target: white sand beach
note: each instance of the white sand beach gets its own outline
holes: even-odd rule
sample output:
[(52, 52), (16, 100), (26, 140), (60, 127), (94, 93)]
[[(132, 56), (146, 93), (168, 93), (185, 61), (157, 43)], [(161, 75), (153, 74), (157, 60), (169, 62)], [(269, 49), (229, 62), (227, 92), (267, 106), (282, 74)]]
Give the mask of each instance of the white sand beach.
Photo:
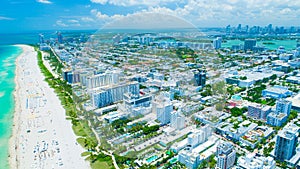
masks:
[(80, 145), (76, 143), (76, 136), (73, 131), (71, 122), (66, 120), (65, 111), (60, 102), (53, 89), (51, 89), (45, 81), (43, 76), (37, 64), (37, 54), (32, 47), (24, 45), (17, 45), (23, 49), (23, 53), (16, 59), (16, 75), (15, 80), (16, 84), (15, 99), (16, 104), (15, 108), (13, 132), (10, 142), (9, 160), (11, 168), (30, 169), (56, 168), (77, 169), (81, 169), (90, 168), (89, 163), (85, 161), (81, 154), (84, 150)]

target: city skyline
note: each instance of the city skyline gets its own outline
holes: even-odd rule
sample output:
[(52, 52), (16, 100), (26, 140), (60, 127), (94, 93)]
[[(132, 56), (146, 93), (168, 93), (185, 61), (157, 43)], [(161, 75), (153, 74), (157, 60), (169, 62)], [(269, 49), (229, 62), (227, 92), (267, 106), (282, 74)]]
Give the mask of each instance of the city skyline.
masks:
[[(142, 1), (132, 0), (128, 1), (110, 0), (80, 0), (75, 3), (69, 0), (63, 2), (55, 0), (47, 0), (25, 1), (21, 2), (13, 0), (6, 0), (1, 4), (0, 21), (1, 25), (6, 25), (0, 28), (0, 32), (4, 32), (38, 30), (66, 30), (98, 29), (112, 21), (127, 18), (136, 18), (137, 20), (142, 16), (151, 13), (159, 14), (163, 16), (171, 15), (178, 18), (179, 21), (183, 20), (197, 27), (224, 27), (229, 24), (235, 26), (239, 24), (246, 25), (254, 25), (265, 26), (271, 23), (275, 26), (298, 26), (297, 21), (300, 16), (300, 2), (295, 0), (291, 1), (286, 0), (282, 1), (274, 1), (268, 0), (263, 2), (253, 1), (240, 1), (218, 0), (213, 1), (191, 0), (183, 0), (178, 2), (174, 0), (146, 1)], [(153, 18), (149, 18), (148, 21), (153, 21), (157, 22), (157, 18), (153, 14)]]

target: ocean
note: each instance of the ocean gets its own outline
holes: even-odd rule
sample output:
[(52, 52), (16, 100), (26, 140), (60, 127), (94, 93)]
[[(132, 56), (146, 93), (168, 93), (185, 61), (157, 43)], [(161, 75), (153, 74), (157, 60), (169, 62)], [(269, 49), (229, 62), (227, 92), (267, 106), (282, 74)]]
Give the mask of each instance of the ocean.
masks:
[[(265, 41), (259, 41), (258, 40), (257, 45), (261, 46), (265, 46), (267, 48), (271, 50), (275, 50), (279, 48), (278, 47), (282, 46), (285, 47), (286, 50), (292, 50), (296, 49), (297, 43), (297, 41), (295, 40), (267, 40)], [(225, 43), (222, 43), (222, 47), (232, 48), (230, 47), (233, 45), (237, 45), (242, 44), (243, 46), (244, 42), (245, 41), (237, 40), (229, 40)], [(268, 42), (271, 44), (264, 44), (264, 42)]]
[(21, 48), (14, 46), (1, 45), (0, 48), (0, 151), (0, 169), (9, 169), (8, 160), (8, 151), (9, 139), (11, 135), (12, 131), (13, 116), (14, 110), (14, 98), (13, 93), (15, 89), (15, 85), (14, 81), (15, 75), (15, 61), (17, 56), (21, 54), (22, 50)]

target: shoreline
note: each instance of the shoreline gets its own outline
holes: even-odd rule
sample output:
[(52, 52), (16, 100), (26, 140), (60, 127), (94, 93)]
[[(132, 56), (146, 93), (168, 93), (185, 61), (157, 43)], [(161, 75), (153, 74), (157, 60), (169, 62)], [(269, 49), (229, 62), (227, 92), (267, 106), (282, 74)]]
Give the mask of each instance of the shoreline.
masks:
[(16, 67), (15, 68), (15, 76), (14, 81), (15, 85), (15, 89), (13, 93), (14, 101), (15, 106), (14, 107), (13, 117), (12, 124), (12, 129), (11, 135), (9, 140), (8, 155), (8, 163), (11, 169), (12, 168), (18, 168), (17, 152), (17, 146), (18, 140), (17, 135), (19, 134), (20, 126), (18, 122), (20, 121), (20, 113), (18, 113), (21, 109), (20, 105), (20, 101), (17, 96), (20, 89), (19, 82), (18, 83), (19, 73), (19, 69), (18, 62), (20, 58), (24, 53), (24, 48), (19, 45), (13, 45), (19, 47), (22, 51), (20, 55), (16, 57), (15, 63)]
[(37, 53), (32, 46), (24, 45), (14, 45), (22, 48), (22, 53), (16, 58), (15, 81), (14, 99), (15, 103), (15, 108), (13, 116), (12, 134), (9, 140), (9, 151), (8, 160), (10, 168), (56, 168), (60, 167), (65, 168), (90, 168), (89, 164), (80, 154), (85, 151), (76, 141), (77, 136), (73, 133), (71, 121), (66, 120), (65, 111), (53, 89), (44, 81), (44, 77), (41, 72), (37, 64)]

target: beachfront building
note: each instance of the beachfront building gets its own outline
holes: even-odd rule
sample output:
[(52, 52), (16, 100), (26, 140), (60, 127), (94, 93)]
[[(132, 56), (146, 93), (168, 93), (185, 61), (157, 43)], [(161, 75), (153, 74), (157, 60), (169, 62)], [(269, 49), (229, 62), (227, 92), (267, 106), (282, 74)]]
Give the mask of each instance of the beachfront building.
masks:
[(86, 85), (87, 89), (91, 89), (104, 86), (110, 85), (114, 85), (119, 83), (120, 73), (116, 71), (112, 71), (110, 72), (106, 72), (101, 74), (97, 74), (92, 76), (87, 77), (86, 81)]
[(258, 156), (254, 153), (250, 153), (252, 154), (247, 154), (238, 158), (237, 163), (238, 168), (247, 169), (275, 169), (276, 165), (276, 164), (275, 160), (271, 157)]
[(248, 106), (248, 112), (247, 116), (253, 118), (253, 119), (257, 119), (266, 120), (267, 115), (271, 112), (271, 107), (269, 106), (267, 106), (255, 103), (253, 103)]
[(152, 103), (152, 109), (155, 114), (156, 112), (157, 120), (161, 123), (159, 124), (164, 125), (170, 123), (171, 117), (171, 113), (173, 110), (173, 106), (169, 98), (164, 97), (163, 95), (156, 96)]
[(228, 169), (234, 166), (235, 161), (236, 157), (236, 152), (233, 145), (232, 144), (228, 142), (226, 142), (219, 144), (217, 147), (217, 166), (218, 169)]
[(123, 84), (105, 86), (100, 88), (94, 89), (91, 93), (92, 102), (94, 107), (99, 108), (112, 104), (118, 101), (122, 101), (124, 97), (124, 93), (130, 93), (134, 95), (138, 95), (139, 93), (139, 84), (136, 82), (130, 82), (128, 83), (121, 83)]
[(271, 97), (277, 99), (281, 98), (285, 98), (293, 94), (292, 93), (292, 92), (288, 90), (288, 88), (287, 87), (275, 85), (275, 86), (265, 89), (262, 92), (262, 96), (265, 97)]
[(293, 124), (289, 124), (291, 125), (285, 127), (281, 130), (278, 133), (276, 137), (276, 142), (274, 155), (276, 160), (283, 161), (287, 161), (291, 159), (296, 153), (297, 140), (299, 135), (299, 127)]
[(171, 116), (170, 125), (171, 127), (176, 129), (179, 130), (184, 128), (185, 124), (185, 117), (178, 111), (173, 111), (172, 113), (171, 111)]

